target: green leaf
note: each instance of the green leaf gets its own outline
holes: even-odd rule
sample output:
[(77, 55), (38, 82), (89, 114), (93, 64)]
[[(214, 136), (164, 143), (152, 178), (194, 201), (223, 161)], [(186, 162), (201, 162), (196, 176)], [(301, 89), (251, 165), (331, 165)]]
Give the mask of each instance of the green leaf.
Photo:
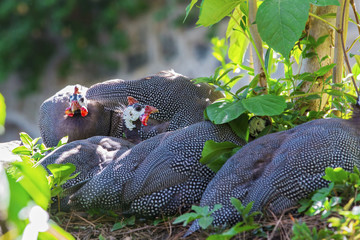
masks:
[(256, 15), (256, 20), (258, 31), (261, 37), (271, 48), (280, 53), (286, 58), (288, 58), (289, 54), (295, 43), (300, 37), (307, 21), (310, 7), (309, 0), (265, 0), (260, 6)]
[[(4, 126), (5, 125), (6, 113), (6, 109), (5, 100), (2, 94), (0, 92), (0, 126)], [(1, 135), (1, 130), (0, 133)]]
[(248, 128), (249, 122), (249, 118), (248, 114), (244, 113), (241, 116), (234, 120), (229, 122), (229, 124), (232, 129), (239, 137), (243, 139), (247, 142), (249, 137), (249, 126)]
[(333, 96), (338, 96), (342, 97), (344, 94), (345, 93), (339, 90), (333, 89), (328, 89), (330, 90), (326, 90), (326, 93)]
[(122, 221), (120, 222), (118, 222), (114, 224), (111, 230), (111, 231), (115, 231), (123, 228), (127, 225)]
[(183, 226), (185, 226), (190, 222), (194, 221), (194, 220), (199, 218), (202, 216), (200, 216), (196, 213), (192, 212), (190, 213), (186, 213), (178, 217), (174, 220), (173, 224), (177, 224), (183, 222)]
[[(54, 239), (75, 240), (75, 239), (71, 234), (67, 232), (62, 228), (55, 223), (54, 221), (50, 220), (49, 221), (50, 229), (52, 230), (45, 232), (39, 232), (39, 240), (47, 240)], [(53, 238), (50, 238), (51, 237)]]
[(19, 155), (24, 155), (31, 156), (32, 153), (33, 152), (26, 147), (24, 146), (20, 146), (15, 148), (12, 150), (12, 153)]
[(236, 6), (240, 4), (241, 0), (221, 0), (223, 1), (215, 0), (203, 0), (202, 4), (201, 4), (199, 20), (198, 20), (197, 24), (205, 27), (210, 26), (218, 22), (222, 19), (227, 16), (233, 11)]
[(310, 0), (310, 3), (314, 5), (320, 6), (324, 6), (333, 5), (340, 6), (339, 2), (337, 1), (339, 0)]
[(50, 201), (51, 194), (47, 178), (46, 179), (47, 173), (44, 168), (40, 165), (34, 167), (30, 165), (23, 162), (14, 162), (13, 165), (17, 167), (21, 172), (23, 176), (19, 181), (21, 185), (27, 192), (35, 202), (39, 206), (46, 210)]
[(229, 142), (223, 142), (219, 143), (212, 140), (208, 140), (207, 142), (206, 140), (202, 153), (202, 157), (199, 162), (205, 165), (207, 165), (212, 171), (216, 172), (220, 169), (227, 160), (230, 157), (234, 154), (233, 149), (239, 147), (239, 146), (233, 143)]
[(209, 213), (209, 206), (200, 207), (200, 206), (193, 205), (191, 209), (195, 211), (198, 215), (205, 216), (207, 216)]
[(198, 1), (199, 0), (192, 0), (190, 4), (186, 7), (186, 14), (184, 19), (183, 21), (184, 23), (187, 18), (190, 12), (193, 7)]
[(330, 64), (325, 66), (324, 66), (320, 68), (320, 69), (313, 73), (317, 76), (323, 76), (328, 72), (333, 69), (336, 64)]
[(33, 139), (26, 133), (25, 132), (21, 132), (19, 133), (20, 137), (20, 138), (25, 147), (27, 147), (27, 148), (31, 149), (33, 148), (33, 144), (32, 143)]
[(59, 147), (66, 144), (68, 141), (68, 136), (63, 136), (65, 137), (61, 138), (57, 145), (57, 147)]
[(287, 105), (286, 104), (285, 100), (282, 96), (266, 95), (260, 95), (262, 96), (251, 97), (253, 98), (244, 99), (242, 102), (243, 106), (250, 112), (256, 114), (254, 115), (263, 116), (272, 116), (281, 114), (285, 109)]
[(227, 28), (226, 37), (231, 39), (230, 40), (228, 54), (229, 58), (235, 63), (241, 64), (243, 61), (244, 56), (249, 44), (249, 41), (241, 30), (238, 25), (241, 21), (244, 15), (240, 10), (240, 7), (235, 7), (237, 8), (233, 11), (232, 16), (229, 20), (228, 26)]
[(243, 113), (246, 111), (241, 101), (236, 101), (232, 102), (226, 101), (220, 101), (212, 104), (206, 108), (207, 115), (212, 122), (216, 124), (221, 124), (229, 122), (237, 118)]
[(51, 164), (47, 165), (47, 167), (53, 175), (55, 183), (62, 185), (67, 180), (72, 178), (74, 178), (69, 176), (76, 170), (76, 166), (74, 164), (70, 163), (65, 163), (67, 164)]
[(347, 178), (348, 178), (349, 172), (347, 172), (343, 169), (339, 167), (334, 169), (329, 167), (325, 169), (325, 175), (323, 178), (326, 180), (336, 183), (342, 183), (346, 182)]
[(207, 216), (200, 218), (198, 224), (199, 222), (200, 227), (203, 229), (207, 229), (212, 223), (214, 219), (212, 216)]

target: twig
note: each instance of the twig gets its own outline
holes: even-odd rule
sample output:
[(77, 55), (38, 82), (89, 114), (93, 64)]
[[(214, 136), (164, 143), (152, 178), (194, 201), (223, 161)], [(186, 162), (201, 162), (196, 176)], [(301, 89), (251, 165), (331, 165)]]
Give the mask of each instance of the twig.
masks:
[(75, 213), (73, 214), (76, 216), (87, 223), (94, 227), (96, 227), (96, 225), (89, 221), (79, 215)]
[(68, 228), (68, 224), (69, 225), (73, 215), (73, 212), (71, 212), (71, 214), (65, 228), (66, 232)]
[(338, 32), (339, 32), (339, 29), (335, 26), (329, 22), (317, 15), (310, 12), (309, 11), (309, 15), (315, 18), (320, 20), (321, 21), (322, 21), (327, 24), (333, 28)]
[[(274, 236), (276, 230), (281, 221), (284, 214), (283, 212), (280, 217), (276, 222), (276, 224), (269, 238), (267, 239), (272, 239)], [(270, 213), (276, 218), (275, 214), (272, 212)]]
[(359, 19), (357, 13), (356, 7), (354, 3), (354, 0), (350, 0), (350, 3), (352, 7), (354, 14), (358, 29), (360, 35), (360, 24)]
[[(347, 0), (344, 0), (344, 3), (342, 17), (342, 24), (340, 34), (341, 38), (341, 42), (344, 56), (345, 62), (349, 73), (352, 73), (351, 68), (348, 57), (347, 56), (345, 46), (343, 33), (343, 29), (345, 18), (345, 7), (347, 3)], [(355, 89), (358, 96), (359, 96), (359, 92), (354, 78), (352, 74), (351, 78)]]

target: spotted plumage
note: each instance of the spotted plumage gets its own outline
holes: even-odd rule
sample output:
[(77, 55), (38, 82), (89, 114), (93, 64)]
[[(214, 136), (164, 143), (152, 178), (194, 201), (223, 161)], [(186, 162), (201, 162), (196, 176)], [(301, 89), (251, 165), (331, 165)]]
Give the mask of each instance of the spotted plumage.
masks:
[(173, 71), (164, 71), (154, 75), (137, 80), (124, 80), (118, 79), (96, 84), (90, 87), (86, 94), (87, 99), (96, 101), (110, 109), (115, 109), (120, 106), (127, 105), (127, 96), (131, 96), (135, 98), (142, 104), (147, 104), (157, 108), (160, 112), (150, 115), (153, 119), (164, 122), (170, 121), (168, 130), (175, 130), (192, 124), (204, 120), (203, 115), (204, 109), (211, 103), (217, 99), (223, 97), (222, 93), (214, 91), (214, 88), (206, 84), (194, 84), (191, 79), (184, 76)]
[[(95, 208), (108, 209), (122, 209), (145, 216), (158, 216), (162, 214), (171, 215), (182, 209), (187, 209), (193, 204), (198, 202), (207, 184), (215, 174), (209, 168), (199, 163), (203, 146), (207, 140), (213, 140), (218, 142), (229, 141), (239, 145), (245, 145), (244, 141), (237, 137), (228, 125), (215, 125), (210, 122), (201, 122), (179, 130), (160, 134), (138, 144), (120, 155), (115, 154), (112, 161), (94, 175), (72, 195), (66, 205), (75, 210), (83, 210)], [(82, 159), (79, 163), (76, 159), (67, 158), (81, 170), (86, 161)], [(51, 161), (46, 161), (49, 165), (55, 158)]]
[[(337, 119), (327, 119), (315, 120), (298, 126), (290, 130), (267, 135), (249, 143), (228, 160), (209, 184), (202, 197), (200, 205), (212, 207), (220, 202), (224, 207), (213, 214), (215, 225), (232, 225), (241, 220), (240, 216), (230, 202), (231, 196), (240, 199), (245, 205), (254, 200), (253, 211), (270, 211), (278, 215), (286, 209), (295, 206), (300, 199), (306, 197), (315, 190), (327, 186), (328, 182), (322, 178), (327, 167), (341, 167), (348, 171), (352, 171), (354, 165), (360, 168), (360, 112), (357, 105), (354, 109), (353, 118), (349, 120)], [(187, 234), (199, 229), (198, 222), (194, 222)]]
[(213, 87), (206, 84), (195, 84), (188, 78), (172, 71), (166, 71), (138, 80), (113, 80), (93, 85), (88, 89), (79, 85), (79, 90), (84, 98), (87, 102), (87, 112), (75, 111), (73, 117), (69, 107), (69, 99), (75, 94), (74, 89), (75, 86), (69, 86), (60, 91), (48, 99), (41, 105), (39, 121), (41, 135), (46, 146), (56, 146), (59, 140), (68, 134), (70, 141), (87, 138), (92, 136), (101, 135), (118, 137), (122, 137), (124, 132), (122, 117), (122, 112), (128, 102), (126, 97), (131, 96), (137, 99), (140, 104), (148, 104), (158, 109), (159, 112), (151, 115), (149, 122), (154, 123), (150, 127), (142, 129), (138, 129), (142, 140), (149, 138), (162, 132), (174, 130), (188, 126), (192, 124), (203, 120), (203, 111), (211, 102), (223, 96), (220, 92), (215, 92)]

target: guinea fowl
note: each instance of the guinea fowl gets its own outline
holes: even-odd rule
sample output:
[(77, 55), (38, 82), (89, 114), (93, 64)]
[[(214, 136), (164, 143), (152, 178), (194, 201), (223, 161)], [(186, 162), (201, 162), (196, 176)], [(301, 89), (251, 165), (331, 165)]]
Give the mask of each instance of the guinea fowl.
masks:
[[(41, 135), (46, 146), (56, 146), (59, 140), (68, 134), (70, 141), (87, 138), (92, 136), (101, 135), (120, 137), (124, 134), (123, 129), (122, 110), (128, 103), (127, 97), (131, 96), (138, 100), (140, 104), (146, 103), (158, 109), (158, 113), (153, 114), (149, 121), (152, 128), (145, 132), (141, 133), (142, 140), (148, 138), (165, 131), (175, 130), (203, 120), (203, 111), (211, 102), (219, 98), (223, 97), (222, 93), (214, 91), (214, 88), (206, 84), (194, 84), (192, 80), (186, 77), (171, 71), (164, 71), (152, 76), (137, 80), (113, 80), (93, 85), (89, 89), (82, 87), (74, 91), (74, 86), (69, 86), (60, 91), (45, 101), (40, 108), (40, 119), (39, 123)], [(84, 99), (84, 104), (78, 101)], [(71, 99), (77, 102), (71, 103)]]
[[(247, 144), (227, 161), (208, 185), (201, 199), (200, 206), (213, 206), (220, 203), (223, 207), (212, 215), (214, 219), (213, 224), (220, 226), (226, 224), (231, 226), (242, 219), (230, 201), (231, 196), (237, 198), (245, 205), (254, 201), (252, 211), (269, 211), (278, 214), (291, 207), (296, 206), (299, 200), (306, 197), (314, 191), (327, 186), (329, 182), (322, 178), (327, 167), (341, 167), (348, 171), (352, 171), (354, 166), (360, 167), (360, 99), (354, 107), (352, 118), (348, 120), (342, 119), (326, 119), (314, 120), (287, 131), (270, 134), (257, 139)], [(186, 236), (199, 229), (199, 225), (196, 220), (188, 231)]]
[[(218, 142), (229, 141), (239, 145), (245, 145), (244, 141), (235, 134), (228, 125), (215, 125), (210, 122), (201, 122), (179, 130), (159, 134), (136, 145), (121, 155), (116, 154), (110, 164), (109, 164), (85, 183), (79, 186), (71, 186), (78, 191), (69, 196), (70, 201), (64, 206), (73, 210), (85, 210), (94, 208), (107, 209), (120, 209), (146, 216), (159, 216), (163, 214), (168, 215), (176, 213), (180, 209), (187, 209), (193, 204), (198, 202), (208, 183), (214, 175), (213, 171), (199, 162), (204, 144), (207, 140), (213, 140)], [(77, 171), (86, 172), (88, 167), (86, 162), (68, 158), (77, 167)], [(47, 161), (48, 165), (55, 160)]]
[(204, 83), (196, 84), (190, 79), (173, 71), (162, 71), (157, 74), (137, 80), (124, 80), (118, 79), (96, 84), (90, 87), (86, 94), (87, 99), (99, 102), (107, 108), (113, 110), (119, 107), (127, 104), (127, 96), (131, 96), (135, 98), (142, 104), (146, 103), (157, 108), (159, 112), (152, 115), (152, 118), (161, 122), (169, 122), (168, 131), (179, 129), (204, 120), (203, 113), (204, 109), (215, 100), (223, 97), (222, 93), (214, 90), (216, 88)]

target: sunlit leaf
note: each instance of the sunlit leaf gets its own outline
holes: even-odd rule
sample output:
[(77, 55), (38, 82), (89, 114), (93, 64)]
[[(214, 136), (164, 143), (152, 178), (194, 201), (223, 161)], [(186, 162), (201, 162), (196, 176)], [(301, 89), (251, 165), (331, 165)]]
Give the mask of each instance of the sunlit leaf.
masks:
[(256, 15), (256, 22), (259, 33), (263, 41), (276, 51), (280, 53), (287, 58), (296, 41), (298, 40), (302, 33), (308, 18), (310, 5), (308, 0), (265, 0), (260, 6)]
[(237, 101), (231, 102), (227, 101), (223, 101), (214, 103), (206, 108), (207, 115), (212, 122), (216, 124), (221, 124), (229, 122), (237, 118), (243, 113), (246, 111), (241, 101)]
[(215, 0), (203, 0), (202, 4), (201, 4), (199, 20), (198, 20), (197, 24), (205, 27), (210, 26), (218, 22), (225, 17), (229, 15), (232, 11), (241, 1), (239, 0), (221, 0), (223, 1)]
[(284, 98), (280, 96), (268, 95), (261, 95), (263, 96), (258, 96), (246, 99), (245, 98), (242, 102), (245, 109), (254, 114), (260, 116), (272, 116), (281, 114), (285, 109), (287, 106)]

